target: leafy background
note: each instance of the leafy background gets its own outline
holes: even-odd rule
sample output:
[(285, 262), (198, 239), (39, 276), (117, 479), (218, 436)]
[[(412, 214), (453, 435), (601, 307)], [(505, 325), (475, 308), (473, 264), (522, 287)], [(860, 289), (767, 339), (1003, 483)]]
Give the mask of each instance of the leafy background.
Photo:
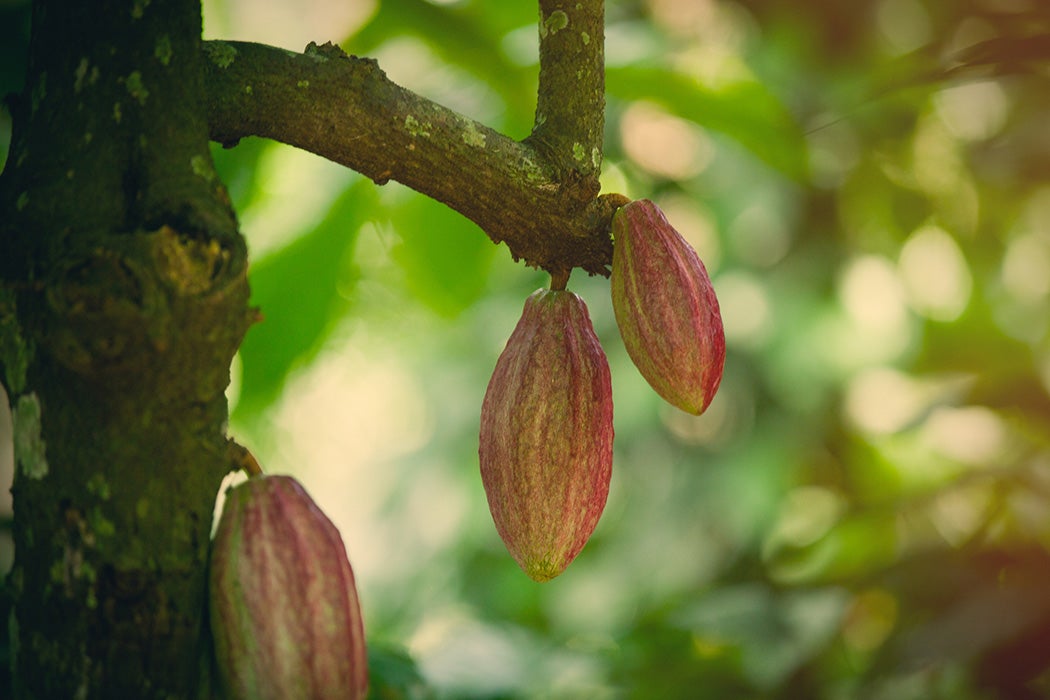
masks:
[[(660, 403), (627, 359), (611, 313), (607, 281), (576, 272), (569, 286), (585, 298), (613, 370), (616, 439), (612, 494), (595, 536), (563, 576), (540, 586), (521, 574), (492, 527), (477, 469), (477, 417), (489, 374), (530, 292), (546, 283), (545, 274), (519, 265), (461, 216), (394, 183), (382, 187), (308, 153), (253, 139), (214, 154), (252, 248), (252, 293), (266, 320), (251, 330), (233, 369), (231, 433), (254, 451), (267, 471), (296, 474), (341, 529), (358, 579), (372, 652), (373, 695), (385, 698), (1036, 698), (1050, 695), (1050, 252), (1050, 6), (1038, 0), (814, 0), (610, 0), (607, 5), (607, 121), (603, 189), (656, 200), (706, 261), (721, 302), (729, 349), (724, 384), (707, 414), (696, 419)], [(206, 37), (262, 41), (295, 50), (331, 39), (353, 54), (375, 56), (391, 79), (520, 139), (530, 131), (536, 84), (536, 6), (529, 2), (390, 0), (369, 2), (205, 2)], [(25, 39), (24, 2), (2, 7), (4, 85), (17, 90)], [(0, 157), (5, 156), (11, 121), (0, 112)]]

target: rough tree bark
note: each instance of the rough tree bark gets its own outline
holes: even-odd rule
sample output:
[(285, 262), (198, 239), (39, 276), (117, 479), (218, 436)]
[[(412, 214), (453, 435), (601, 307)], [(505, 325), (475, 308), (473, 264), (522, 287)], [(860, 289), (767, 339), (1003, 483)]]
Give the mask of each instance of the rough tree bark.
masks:
[(199, 4), (194, 0), (110, 0), (92, 3), (38, 2), (34, 7), (28, 87), (16, 104), (11, 156), (2, 180), (2, 247), (5, 327), (4, 382), (13, 406), (18, 471), (14, 482), (16, 562), (9, 583), (15, 603), (15, 697), (193, 697), (207, 667), (202, 653), (205, 568), (211, 515), (218, 483), (230, 468), (224, 429), (228, 365), (250, 321), (245, 248), (221, 184), (211, 166), (207, 122), (197, 106), (202, 86)]
[(609, 220), (621, 197), (598, 197), (604, 101), (602, 72), (603, 2), (540, 1), (541, 69), (536, 129), (521, 143), (397, 87), (373, 61), (348, 57), (335, 47), (311, 45), (303, 55), (252, 44), (201, 41), (200, 0), (96, 0), (80, 4), (41, 0), (34, 4), (27, 88), (12, 101), (14, 124), (10, 157), (0, 180), (0, 374), (12, 406), (17, 464), (14, 488), (16, 561), (8, 581), (16, 698), (208, 697), (210, 670), (204, 600), (207, 547), (213, 504), (220, 480), (237, 465), (238, 449), (225, 435), (229, 362), (255, 315), (248, 307), (247, 254), (225, 192), (212, 167), (208, 138), (231, 144), (246, 135), (264, 135), (310, 150), (383, 181), (398, 180), (459, 210), (525, 262), (560, 274), (576, 266), (604, 275), (611, 256)]

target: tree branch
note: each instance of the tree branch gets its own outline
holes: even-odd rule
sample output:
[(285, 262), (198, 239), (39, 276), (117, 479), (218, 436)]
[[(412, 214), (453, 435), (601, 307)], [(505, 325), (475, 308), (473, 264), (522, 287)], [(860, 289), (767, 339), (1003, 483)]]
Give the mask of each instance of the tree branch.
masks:
[(563, 0), (540, 0), (539, 47), (540, 66), (537, 108), (534, 130), (528, 141), (542, 145), (564, 172), (575, 171), (597, 193), (599, 189), (598, 179), (602, 158), (605, 98), (604, 85), (604, 0), (589, 0), (582, 2)]
[[(611, 258), (610, 221), (622, 197), (597, 197), (597, 166), (600, 162), (600, 136), (594, 158), (594, 134), (580, 136), (583, 127), (555, 111), (555, 121), (521, 143), (392, 83), (374, 60), (348, 56), (331, 44), (308, 46), (303, 55), (254, 43), (210, 41), (203, 44), (207, 57), (205, 99), (213, 139), (229, 146), (250, 135), (268, 137), (314, 153), (362, 173), (381, 184), (393, 179), (444, 203), (478, 224), (496, 242), (505, 242), (515, 258), (551, 271), (580, 267), (593, 274), (607, 275)], [(564, 167), (567, 158), (557, 156), (560, 142), (570, 140), (589, 150), (583, 167)], [(571, 136), (559, 141), (547, 136), (561, 123)], [(552, 81), (550, 90), (566, 89), (562, 81)], [(601, 117), (590, 129), (601, 134)]]

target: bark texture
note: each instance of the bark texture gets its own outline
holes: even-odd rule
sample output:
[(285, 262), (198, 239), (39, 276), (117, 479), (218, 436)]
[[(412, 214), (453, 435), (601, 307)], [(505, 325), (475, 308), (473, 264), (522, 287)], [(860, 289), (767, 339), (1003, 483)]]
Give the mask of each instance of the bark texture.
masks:
[(17, 472), (14, 485), (16, 562), (8, 583), (14, 603), (15, 698), (192, 697), (207, 693), (204, 614), (207, 549), (215, 493), (228, 468), (224, 394), (230, 360), (249, 323), (244, 247), (222, 186), (212, 170), (206, 122), (198, 98), (201, 90), (200, 7), (194, 0), (103, 0), (85, 3), (39, 2), (35, 5), (27, 88), (16, 105), (11, 157), (0, 184), (0, 258), (4, 380), (14, 411)]
[[(520, 142), (390, 82), (375, 60), (346, 55), (339, 47), (311, 45), (301, 55), (252, 42), (205, 41), (206, 66), (205, 99), (213, 139), (232, 146), (246, 136), (262, 136), (285, 142), (347, 166), (382, 184), (392, 179), (444, 203), (478, 224), (495, 243), (506, 243), (514, 258), (553, 272), (578, 267), (592, 274), (607, 275), (612, 253), (610, 232), (612, 215), (623, 199), (617, 196), (598, 197), (603, 98), (582, 104), (579, 89), (592, 96), (602, 82), (581, 87), (575, 79), (567, 82), (564, 74), (576, 75), (578, 63), (598, 61), (586, 74), (601, 76), (601, 53), (579, 55), (545, 52), (574, 59), (556, 68), (541, 69), (541, 87), (554, 84), (541, 94), (534, 133)], [(553, 95), (560, 89), (572, 98), (560, 105)], [(569, 29), (557, 33), (568, 37)]]

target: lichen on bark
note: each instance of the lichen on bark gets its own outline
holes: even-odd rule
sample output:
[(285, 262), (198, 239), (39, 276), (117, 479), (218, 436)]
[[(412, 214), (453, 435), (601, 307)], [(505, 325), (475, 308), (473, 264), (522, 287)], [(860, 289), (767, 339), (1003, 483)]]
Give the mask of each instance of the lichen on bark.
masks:
[(205, 41), (206, 66), (205, 98), (212, 137), (228, 146), (252, 134), (275, 139), (317, 154), (361, 172), (380, 184), (393, 179), (450, 206), (477, 224), (494, 242), (506, 244), (514, 258), (550, 271), (579, 267), (592, 274), (607, 275), (612, 253), (611, 217), (623, 198), (598, 196), (604, 125), (604, 14), (601, 0), (568, 3), (545, 0), (540, 3), (540, 73), (534, 132), (520, 142), (392, 83), (374, 60), (344, 54), (337, 46), (310, 44), (302, 54), (246, 42)]
[(202, 645), (206, 555), (215, 493), (229, 466), (224, 431), (229, 363), (252, 317), (247, 307), (246, 251), (223, 187), (211, 168), (207, 124), (198, 102), (201, 89), (200, 8), (196, 0), (103, 0), (75, 5), (45, 0), (34, 5), (27, 94), (15, 101), (12, 156), (0, 180), (0, 344), (5, 386), (15, 410), (20, 460), (14, 483), (16, 561), (6, 586), (14, 602), (12, 629), (16, 631), (15, 697), (197, 697), (206, 692), (207, 646)]

